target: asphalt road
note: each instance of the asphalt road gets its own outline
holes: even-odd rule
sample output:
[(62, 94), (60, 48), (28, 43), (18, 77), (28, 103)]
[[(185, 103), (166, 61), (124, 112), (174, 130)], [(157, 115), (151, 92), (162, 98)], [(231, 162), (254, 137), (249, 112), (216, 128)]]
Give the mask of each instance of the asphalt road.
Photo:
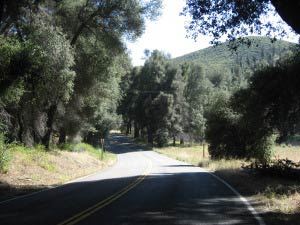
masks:
[(158, 154), (143, 146), (136, 145), (122, 135), (113, 133), (107, 146), (114, 152), (118, 154), (118, 163), (113, 167), (103, 172), (92, 175), (62, 186), (35, 194), (0, 203), (0, 224), (28, 224), (33, 225), (44, 224), (85, 224), (89, 225), (98, 224), (117, 225), (172, 224), (181, 224), (186, 225), (190, 224), (213, 225), (221, 224), (226, 225), (245, 224), (249, 225), (264, 224), (249, 205), (243, 201), (237, 193), (217, 178), (203, 170)]

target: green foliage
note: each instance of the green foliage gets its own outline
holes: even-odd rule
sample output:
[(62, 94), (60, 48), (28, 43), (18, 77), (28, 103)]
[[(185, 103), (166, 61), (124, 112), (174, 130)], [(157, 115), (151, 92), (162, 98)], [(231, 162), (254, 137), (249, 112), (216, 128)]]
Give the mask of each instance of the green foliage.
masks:
[(64, 143), (59, 146), (60, 148), (60, 149), (69, 151), (74, 152), (81, 152), (88, 151), (94, 148), (90, 145), (86, 143), (76, 143), (78, 144), (74, 143), (67, 142), (65, 143)]
[(227, 39), (232, 40), (241, 36), (245, 36), (253, 34), (260, 34), (265, 33), (269, 36), (274, 36), (278, 35), (282, 36), (286, 34), (286, 30), (282, 24), (277, 24), (277, 21), (267, 20), (266, 15), (270, 17), (270, 14), (274, 13), (273, 8), (269, 6), (272, 4), (275, 8), (276, 12), (280, 15), (282, 19), (298, 33), (300, 32), (300, 21), (296, 14), (299, 10), (299, 7), (296, 2), (292, 2), (284, 4), (279, 1), (273, 0), (270, 1), (266, 0), (256, 1), (250, 0), (246, 0), (241, 3), (237, 2), (234, 0), (221, 0), (217, 1), (205, 0), (200, 1), (196, 0), (187, 0), (183, 13), (185, 15), (189, 14), (192, 19), (188, 27), (189, 30), (194, 38), (198, 37), (198, 33), (213, 37), (212, 43), (216, 43), (225, 36)]
[(93, 149), (93, 146), (90, 145), (85, 143), (77, 143), (79, 144), (75, 144), (71, 149), (71, 151), (76, 152), (91, 151), (93, 151), (94, 147)]
[(169, 136), (175, 137), (182, 133), (182, 119), (184, 107), (184, 98), (183, 94), (184, 88), (184, 82), (179, 68), (171, 64), (169, 57), (156, 50), (147, 56), (148, 57), (144, 65), (141, 69), (134, 68), (122, 81), (122, 86), (125, 88), (122, 101), (119, 109), (123, 115), (123, 117), (126, 121), (127, 131), (133, 121), (135, 128), (135, 137), (144, 136), (147, 132), (148, 143), (153, 144), (153, 141), (157, 141), (158, 145), (163, 145), (168, 142), (167, 140)]
[(126, 37), (132, 39), (139, 37), (142, 33), (144, 29), (145, 18), (154, 19), (160, 14), (161, 0), (140, 1), (134, 0), (110, 0), (102, 1), (98, 0), (92, 1), (76, 1), (64, 0), (59, 2), (58, 7), (58, 15), (62, 16), (59, 19), (65, 28), (66, 32), (71, 35), (71, 44), (75, 45), (80, 36), (84, 36), (95, 35), (103, 40), (107, 46), (111, 43), (115, 45), (116, 41), (120, 43), (122, 37)]
[(0, 92), (2, 100), (11, 103), (19, 101), (24, 92), (24, 79), (29, 79), (32, 72), (35, 68), (38, 63), (35, 61), (39, 61), (40, 55), (38, 51), (34, 53), (36, 46), (30, 41), (21, 42), (13, 37), (5, 38), (2, 36), (0, 36), (0, 52), (1, 56), (0, 61)]
[(72, 143), (68, 143), (68, 142), (59, 146), (60, 148), (60, 149), (69, 151), (74, 152), (88, 152), (98, 159), (103, 160), (104, 156), (104, 151), (101, 149), (95, 148), (91, 145), (86, 143), (76, 143), (78, 144)]
[(244, 115), (240, 114), (233, 109), (229, 100), (228, 97), (220, 96), (211, 109), (208, 117), (206, 135), (206, 140), (210, 143), (209, 148), (210, 155), (214, 158), (218, 159), (223, 158), (254, 158), (260, 162), (266, 163), (271, 160), (272, 154), (272, 148), (275, 142), (275, 136), (271, 134), (268, 130), (261, 129), (261, 124), (255, 123), (246, 119)]
[(97, 148), (90, 148), (89, 147), (88, 152), (94, 156), (94, 157), (100, 159), (98, 160), (103, 160), (104, 158), (105, 157), (109, 154), (111, 153), (105, 153), (103, 149)]
[(203, 141), (205, 137), (204, 133), (206, 125), (206, 119), (205, 115), (209, 106), (211, 102), (212, 91), (213, 86), (209, 80), (204, 74), (202, 67), (198, 65), (194, 65), (192, 64), (187, 75), (187, 79), (185, 88), (184, 93), (185, 99), (188, 105), (187, 110), (187, 115), (186, 132), (192, 136), (194, 140), (199, 141)]
[(163, 147), (167, 145), (168, 143), (169, 138), (169, 134), (167, 129), (161, 128), (163, 129), (159, 129), (156, 131), (156, 135), (154, 136), (156, 136), (155, 140), (158, 146), (159, 147)]
[(224, 96), (220, 96), (216, 103), (212, 107), (207, 121), (206, 140), (210, 143), (209, 148), (209, 152), (212, 158), (218, 159), (221, 158), (229, 158), (244, 157), (246, 152), (242, 152), (243, 148), (243, 140), (241, 140), (241, 131), (239, 128), (239, 116), (232, 111), (229, 107), (228, 99), (224, 98)]
[[(19, 28), (20, 24), (20, 20), (28, 20), (28, 11), (32, 10), (36, 10), (39, 5), (44, 0), (2, 0), (0, 6), (1, 17), (0, 18), (0, 34), (7, 33), (11, 32), (12, 27), (16, 28), (17, 27)], [(20, 30), (19, 29), (15, 29), (14, 32), (19, 32)]]
[(271, 160), (268, 162), (255, 162), (250, 164), (250, 165), (243, 167), (247, 171), (270, 176), (277, 176), (285, 178), (297, 179), (299, 177), (299, 173), (300, 163), (293, 162), (292, 160), (286, 159), (280, 159), (278, 160)]
[(4, 134), (0, 133), (0, 173), (4, 173), (8, 171), (9, 163), (11, 159), (11, 155), (8, 147), (6, 143), (5, 142), (5, 138)]
[(120, 118), (116, 113), (117, 104), (120, 99), (120, 90), (119, 85), (121, 77), (128, 72), (131, 66), (129, 58), (124, 45), (124, 38), (134, 39), (142, 34), (146, 18), (154, 19), (160, 14), (161, 0), (141, 1), (132, 0), (84, 1), (79, 0), (75, 1), (64, 0), (60, 1), (29, 1), (25, 0), (17, 1), (5, 1), (0, 4), (0, 34), (5, 33), (0, 38), (0, 117), (1, 131), (6, 131), (9, 141), (17, 140), (32, 148), (36, 144), (42, 144), (48, 149), (54, 134), (59, 136), (59, 143), (65, 142), (67, 135), (71, 141), (76, 136), (81, 135), (85, 140), (93, 132), (102, 137), (106, 136), (111, 129), (119, 126)]
[(228, 42), (223, 43), (216, 46), (210, 47), (194, 52), (184, 55), (174, 59), (175, 63), (181, 63), (185, 62), (199, 64), (202, 68), (204, 73), (212, 80), (215, 78), (216, 74), (221, 74), (222, 76), (223, 83), (230, 82), (235, 77), (233, 77), (237, 72), (239, 76), (247, 75), (244, 73), (250, 73), (257, 69), (258, 65), (264, 62), (269, 65), (274, 65), (278, 59), (283, 57), (290, 52), (290, 49), (296, 45), (289, 42), (279, 40), (272, 43), (270, 39), (262, 37), (248, 37), (244, 40), (252, 41), (252, 45), (242, 44), (233, 52), (229, 47)]
[(251, 77), (249, 87), (243, 90), (238, 91), (234, 96), (233, 101), (233, 105), (237, 111), (243, 114), (245, 119), (254, 126), (259, 127), (258, 133), (279, 133), (279, 137), (278, 141), (281, 142), (285, 140), (290, 135), (298, 134), (299, 130), (300, 113), (298, 108), (300, 95), (298, 87), (299, 83), (298, 72), (300, 63), (299, 56), (296, 55), (287, 61), (279, 62), (275, 67), (267, 67), (258, 71)]
[(266, 163), (270, 162), (274, 154), (274, 152), (273, 148), (275, 145), (276, 135), (270, 135), (268, 136), (266, 135), (262, 137), (257, 137), (257, 138), (254, 143), (250, 143), (248, 147), (249, 152), (251, 157), (255, 158), (258, 162), (262, 163)]
[(50, 102), (57, 102), (58, 99), (67, 102), (70, 100), (73, 89), (75, 74), (71, 68), (74, 66), (74, 52), (69, 43), (66, 37), (62, 32), (61, 28), (55, 26), (50, 22), (45, 19), (41, 19), (42, 15), (37, 15), (30, 27), (31, 30), (29, 38), (36, 46), (39, 46), (40, 53), (42, 56), (40, 63), (40, 80), (37, 81), (36, 87), (39, 98), (43, 98)]
[(33, 148), (29, 148), (23, 145), (21, 145), (17, 143), (13, 143), (9, 145), (11, 146), (9, 147), (12, 152), (21, 152), (27, 154), (32, 154), (33, 150)]

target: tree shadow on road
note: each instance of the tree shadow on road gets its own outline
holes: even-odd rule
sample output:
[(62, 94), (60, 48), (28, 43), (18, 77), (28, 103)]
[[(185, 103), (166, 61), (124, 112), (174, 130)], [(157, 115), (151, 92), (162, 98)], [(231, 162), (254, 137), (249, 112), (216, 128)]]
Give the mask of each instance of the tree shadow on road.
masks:
[(107, 138), (106, 142), (105, 147), (115, 154), (122, 154), (131, 152), (144, 151), (151, 151), (152, 149), (153, 148), (149, 146), (144, 144), (135, 142), (134, 139), (133, 139), (122, 134), (117, 133), (113, 133)]
[[(83, 224), (98, 224), (99, 218), (101, 218), (101, 224), (175, 224), (247, 224), (251, 225), (258, 224), (249, 211), (233, 192), (209, 174), (204, 172), (188, 173), (179, 172), (177, 173), (167, 173), (153, 174), (148, 176), (139, 184), (118, 198), (112, 203), (100, 209), (83, 220)], [(33, 211), (38, 215), (44, 217), (43, 224), (54, 224), (62, 221), (80, 212), (97, 204), (108, 197), (113, 196), (139, 179), (141, 177), (134, 176), (118, 178), (89, 181), (84, 180), (71, 183), (52, 189), (29, 196), (27, 204), (24, 198), (17, 199), (4, 204), (0, 204), (0, 220), (6, 224), (22, 224), (22, 217)], [(285, 224), (292, 225), (299, 225), (299, 213), (291, 214), (287, 214), (276, 212), (265, 212), (260, 215), (271, 225)], [(43, 190), (48, 187), (40, 186), (27, 186), (21, 188), (20, 192), (28, 190), (34, 191)], [(263, 203), (256, 201), (250, 201), (255, 208), (260, 208)], [(31, 224), (40, 224), (34, 216)], [(251, 197), (253, 193), (249, 193), (244, 197)], [(14, 212), (20, 212), (16, 218)], [(179, 165), (178, 170), (185, 166)], [(56, 216), (51, 219), (54, 211)], [(175, 167), (173, 164), (169, 167)]]

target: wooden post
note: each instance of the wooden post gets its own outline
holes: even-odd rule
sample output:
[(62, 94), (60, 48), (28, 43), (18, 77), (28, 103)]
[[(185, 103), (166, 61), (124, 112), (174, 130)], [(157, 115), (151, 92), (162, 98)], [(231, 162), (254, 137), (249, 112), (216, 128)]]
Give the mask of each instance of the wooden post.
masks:
[(104, 151), (104, 138), (100, 138), (100, 144), (103, 151)]

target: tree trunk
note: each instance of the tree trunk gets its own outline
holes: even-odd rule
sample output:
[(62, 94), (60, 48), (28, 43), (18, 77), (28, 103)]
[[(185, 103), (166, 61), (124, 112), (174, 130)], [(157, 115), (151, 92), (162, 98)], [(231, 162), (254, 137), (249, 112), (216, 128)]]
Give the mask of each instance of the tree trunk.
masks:
[(176, 138), (174, 134), (173, 139), (173, 145), (175, 148), (176, 144)]
[(55, 116), (57, 109), (57, 105), (51, 105), (47, 113), (47, 119), (46, 126), (47, 130), (45, 135), (42, 139), (42, 143), (48, 151), (50, 145), (50, 141), (53, 130), (53, 125)]
[(59, 131), (59, 139), (58, 143), (61, 144), (67, 143), (66, 142), (66, 132), (64, 128), (61, 128)]
[(140, 136), (140, 130), (137, 122), (134, 122), (134, 138), (139, 138)]
[(271, 2), (275, 8), (277, 12), (280, 16), (296, 33), (300, 34), (300, 21), (299, 16), (300, 6), (299, 1), (289, 1), (275, 0), (271, 0)]
[(184, 138), (182, 136), (180, 139), (180, 145), (184, 145)]
[(153, 136), (152, 132), (148, 132), (148, 144), (152, 144), (150, 145), (153, 146)]
[(131, 120), (129, 120), (126, 125), (126, 135), (129, 135), (131, 132)]
[(22, 116), (22, 112), (18, 112), (18, 121), (19, 127), (18, 136), (18, 140), (21, 142), (23, 142), (22, 137), (22, 135), (24, 131), (24, 125)]

